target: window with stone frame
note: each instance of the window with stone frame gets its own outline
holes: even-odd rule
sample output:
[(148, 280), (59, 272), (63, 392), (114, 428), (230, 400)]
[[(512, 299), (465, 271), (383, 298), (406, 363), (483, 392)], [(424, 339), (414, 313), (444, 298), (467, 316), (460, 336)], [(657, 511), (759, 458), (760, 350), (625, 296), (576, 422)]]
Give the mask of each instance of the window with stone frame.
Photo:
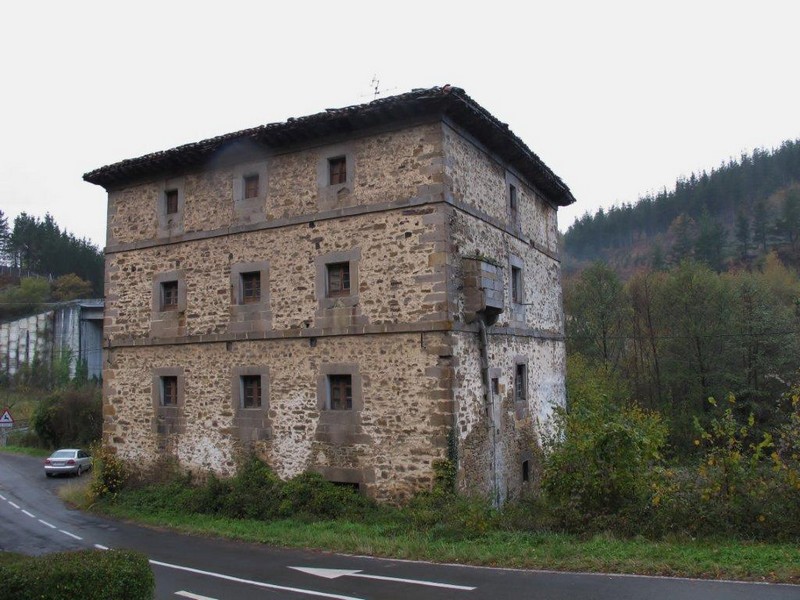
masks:
[(522, 304), (524, 300), (523, 289), (523, 282), (522, 271), (521, 267), (511, 266), (511, 287), (512, 303)]
[(350, 266), (349, 262), (340, 262), (326, 265), (326, 293), (327, 297), (346, 296), (350, 295)]
[(178, 376), (161, 376), (160, 381), (161, 393), (161, 406), (177, 406), (178, 402)]
[(515, 367), (514, 390), (514, 398), (515, 402), (527, 402), (527, 365), (523, 363), (518, 363)]
[(166, 281), (161, 283), (161, 301), (160, 305), (161, 311), (173, 311), (178, 309), (179, 299), (178, 281)]
[(261, 302), (261, 275), (260, 271), (252, 271), (250, 272), (244, 272), (240, 274), (240, 281), (241, 295), (240, 293), (241, 304), (249, 304)]
[(347, 179), (347, 160), (345, 155), (328, 159), (329, 175), (329, 185), (336, 185), (346, 183)]
[(165, 213), (169, 215), (178, 213), (178, 203), (179, 193), (177, 189), (172, 189), (165, 191)]
[(518, 200), (517, 187), (513, 184), (509, 184), (508, 190), (509, 208), (510, 218), (512, 223), (516, 223), (518, 220)]
[(352, 410), (353, 404), (353, 395), (352, 376), (348, 374), (333, 374), (328, 376), (328, 409), (333, 410)]
[(258, 174), (250, 174), (243, 177), (244, 195), (244, 199), (258, 198), (259, 194), (259, 188), (260, 178)]
[(262, 404), (262, 390), (261, 375), (242, 375), (240, 378), (240, 390), (241, 408), (247, 409), (256, 408), (260, 408)]

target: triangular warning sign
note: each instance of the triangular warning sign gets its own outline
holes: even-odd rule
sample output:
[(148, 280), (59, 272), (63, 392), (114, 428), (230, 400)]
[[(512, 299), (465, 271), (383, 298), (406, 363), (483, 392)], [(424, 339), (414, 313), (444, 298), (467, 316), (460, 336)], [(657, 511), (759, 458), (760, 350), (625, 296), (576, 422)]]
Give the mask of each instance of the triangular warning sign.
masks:
[(9, 409), (5, 409), (0, 417), (0, 426), (4, 426), (13, 425), (14, 420), (8, 410)]

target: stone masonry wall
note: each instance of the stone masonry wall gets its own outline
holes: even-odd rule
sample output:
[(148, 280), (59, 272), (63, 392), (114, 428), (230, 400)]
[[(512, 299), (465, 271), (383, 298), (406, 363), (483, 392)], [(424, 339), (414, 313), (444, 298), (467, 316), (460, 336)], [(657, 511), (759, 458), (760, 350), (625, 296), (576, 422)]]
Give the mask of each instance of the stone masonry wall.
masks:
[[(267, 194), (255, 211), (264, 214), (266, 221), (316, 214), (330, 205), (320, 205), (325, 190), (321, 189), (318, 179), (318, 165), (329, 156), (346, 152), (353, 160), (354, 179), (342, 196), (341, 206), (365, 206), (409, 199), (428, 192), (427, 186), (436, 186), (442, 183), (442, 139), (441, 124), (416, 126), (398, 131), (370, 135), (340, 144), (330, 144), (304, 150), (253, 158), (252, 165), (266, 163)], [(224, 230), (242, 223), (236, 216), (234, 198), (234, 179), (238, 169), (234, 166), (187, 174), (183, 177), (184, 185), (183, 233)], [(109, 193), (108, 226), (108, 246), (158, 239), (159, 235), (158, 212), (160, 194), (164, 187), (164, 180), (160, 180)]]
[(195, 336), (225, 333), (230, 326), (231, 286), (230, 269), (238, 263), (267, 261), (269, 265), (269, 302), (274, 330), (299, 329), (319, 326), (319, 296), (325, 292), (318, 289), (316, 258), (332, 253), (359, 249), (357, 306), (353, 307), (364, 319), (359, 322), (376, 325), (417, 322), (446, 317), (444, 261), (436, 257), (444, 255), (442, 218), (434, 207), (420, 207), (335, 220), (251, 232), (113, 254), (106, 258), (106, 312), (105, 335), (112, 341), (149, 337), (151, 330), (151, 304), (154, 277), (161, 273), (182, 270), (186, 286), (185, 336)]
[[(453, 199), (471, 207), (490, 220), (512, 228), (508, 206), (508, 177), (511, 172), (480, 147), (467, 139), (455, 128), (444, 125), (445, 180)], [(557, 222), (557, 211), (528, 185), (512, 176), (518, 195), (518, 223), (521, 233), (552, 253), (558, 253)]]
[[(489, 335), (489, 367), (491, 376), (499, 380), (499, 394), (489, 408), (485, 406), (480, 371), (480, 353), (477, 334), (461, 333), (453, 335), (455, 417), (459, 459), (459, 483), (463, 491), (489, 496), (492, 492), (492, 459), (495, 454), (498, 490), (501, 499), (516, 497), (526, 489), (522, 479), (522, 461), (530, 461), (531, 482), (539, 475), (541, 439), (551, 432), (553, 408), (563, 405), (566, 391), (564, 386), (565, 354), (563, 342), (525, 337), (502, 335)], [(524, 360), (527, 365), (527, 402), (522, 406), (514, 400), (514, 380), (516, 363)], [(487, 414), (494, 415), (494, 424), (497, 429), (495, 450), (493, 446), (492, 433)]]
[[(432, 462), (446, 455), (447, 433), (452, 422), (449, 365), (440, 355), (450, 355), (447, 333), (410, 334), (329, 337), (316, 339), (314, 346), (307, 340), (267, 340), (173, 346), (122, 348), (110, 350), (105, 373), (105, 441), (116, 449), (119, 456), (147, 465), (153, 463), (165, 449), (192, 470), (232, 473), (238, 450), (244, 447), (234, 434), (235, 409), (230, 391), (234, 367), (262, 366), (268, 369), (267, 416), (271, 426), (270, 438), (256, 441), (253, 447), (285, 478), (310, 469), (355, 476), (369, 494), (381, 499), (399, 500), (432, 483)], [(326, 365), (355, 364), (362, 385), (363, 409), (352, 413), (353, 431), (339, 439), (325, 434), (323, 412), (318, 404), (318, 379)], [(166, 444), (154, 427), (153, 374), (155, 367), (180, 367), (186, 382), (181, 408), (185, 422), (182, 432), (172, 434)]]

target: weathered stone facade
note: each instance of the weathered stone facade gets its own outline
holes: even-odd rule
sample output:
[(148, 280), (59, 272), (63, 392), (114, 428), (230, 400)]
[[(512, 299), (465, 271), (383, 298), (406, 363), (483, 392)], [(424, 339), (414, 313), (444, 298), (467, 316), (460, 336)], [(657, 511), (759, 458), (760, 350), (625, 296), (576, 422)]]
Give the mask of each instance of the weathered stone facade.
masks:
[(431, 484), (436, 460), (456, 460), (460, 489), (501, 499), (520, 493), (538, 473), (539, 437), (555, 406), (564, 403), (564, 347), (555, 208), (573, 201), (568, 189), (507, 129), (456, 88), (434, 88), (222, 137), (105, 167), (84, 176), (109, 190), (106, 284), (104, 399), (104, 439), (120, 456), (147, 464), (167, 453), (191, 469), (232, 473), (240, 450), (255, 450), (284, 478), (312, 469), (334, 481), (356, 485), (375, 498), (398, 501)]

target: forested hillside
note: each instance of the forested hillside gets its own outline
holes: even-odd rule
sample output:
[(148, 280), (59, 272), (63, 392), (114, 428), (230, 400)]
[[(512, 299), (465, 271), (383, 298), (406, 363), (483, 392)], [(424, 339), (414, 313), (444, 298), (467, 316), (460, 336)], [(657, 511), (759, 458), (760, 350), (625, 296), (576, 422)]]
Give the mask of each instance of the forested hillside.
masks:
[(22, 213), (14, 219), (13, 225), (9, 226), (7, 217), (0, 211), (0, 276), (0, 319), (9, 319), (34, 312), (48, 302), (90, 297), (103, 297), (104, 258), (102, 251), (85, 239), (80, 239), (60, 228), (49, 213), (42, 219)]
[(565, 271), (574, 272), (586, 266), (587, 262), (600, 258), (625, 277), (641, 267), (661, 268), (678, 263), (685, 258), (693, 258), (718, 271), (750, 263), (774, 249), (783, 262), (791, 266), (798, 266), (798, 247), (800, 240), (800, 140), (786, 142), (774, 151), (758, 150), (722, 165), (710, 173), (704, 172), (677, 181), (674, 189), (643, 197), (636, 204), (625, 204), (582, 216), (567, 231), (564, 237)]

